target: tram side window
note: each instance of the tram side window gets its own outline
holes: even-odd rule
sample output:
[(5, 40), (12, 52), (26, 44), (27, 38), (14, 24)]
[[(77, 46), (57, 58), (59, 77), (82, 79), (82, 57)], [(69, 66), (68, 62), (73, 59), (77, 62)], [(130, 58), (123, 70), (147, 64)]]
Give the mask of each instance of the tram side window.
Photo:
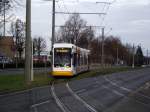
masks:
[(84, 56), (82, 56), (82, 65), (84, 65)]
[(82, 56), (80, 56), (80, 67), (82, 64)]
[(80, 56), (80, 65), (82, 65), (82, 56)]
[(77, 58), (78, 56), (78, 66), (80, 66), (80, 54), (78, 54)]
[(86, 59), (85, 54), (83, 59), (84, 65), (86, 65), (86, 61), (85, 57)]
[(87, 55), (85, 55), (85, 65), (87, 65)]
[(76, 67), (77, 65), (77, 53), (74, 53), (73, 56), (73, 66)]
[(83, 58), (84, 64), (85, 66), (86, 64), (86, 55), (84, 55), (84, 60)]

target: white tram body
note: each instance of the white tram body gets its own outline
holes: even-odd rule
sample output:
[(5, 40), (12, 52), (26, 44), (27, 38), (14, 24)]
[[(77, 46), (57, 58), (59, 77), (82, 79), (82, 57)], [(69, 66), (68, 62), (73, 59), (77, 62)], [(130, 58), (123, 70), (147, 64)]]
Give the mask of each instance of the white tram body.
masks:
[(55, 76), (72, 76), (85, 71), (88, 71), (89, 67), (88, 58), (90, 51), (76, 46), (74, 44), (64, 43), (56, 43), (55, 45), (54, 43), (53, 50), (53, 58), (52, 71), (52, 75)]

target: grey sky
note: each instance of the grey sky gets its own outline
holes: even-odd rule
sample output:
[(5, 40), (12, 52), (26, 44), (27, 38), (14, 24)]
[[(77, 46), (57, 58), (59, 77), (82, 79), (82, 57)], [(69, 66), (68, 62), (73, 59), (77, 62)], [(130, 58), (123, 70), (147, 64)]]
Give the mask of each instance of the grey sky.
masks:
[[(119, 36), (124, 43), (129, 43), (133, 44), (133, 43), (137, 45), (141, 43), (142, 47), (150, 49), (150, 43), (149, 45), (150, 39), (150, 0), (118, 0), (110, 6), (108, 12), (106, 7), (103, 9), (104, 5), (94, 3), (97, 1), (111, 1), (109, 0), (60, 0), (60, 1), (56, 3), (56, 9), (57, 11), (78, 12), (78, 11), (83, 12), (97, 12), (107, 11), (107, 12), (107, 16), (106, 16), (104, 21), (102, 23), (103, 17), (104, 16), (94, 15), (85, 15), (80, 17), (84, 18), (87, 21), (88, 25), (105, 25), (106, 27), (106, 32), (108, 32), (112, 27), (112, 31), (108, 34), (110, 35), (113, 34), (111, 35)], [(45, 37), (47, 37), (48, 43), (48, 36), (50, 39), (51, 31), (51, 10), (52, 6), (50, 5), (53, 4), (49, 1), (50, 2), (44, 2), (41, 0), (32, 0), (32, 36), (39, 35)], [(60, 15), (56, 15), (56, 24), (59, 25), (63, 25), (64, 21), (66, 21), (68, 17), (69, 16)], [(16, 12), (18, 12), (18, 16), (24, 19), (24, 14), (25, 14), (23, 10), (19, 11)], [(97, 34), (100, 34), (100, 31), (95, 29), (97, 32)]]

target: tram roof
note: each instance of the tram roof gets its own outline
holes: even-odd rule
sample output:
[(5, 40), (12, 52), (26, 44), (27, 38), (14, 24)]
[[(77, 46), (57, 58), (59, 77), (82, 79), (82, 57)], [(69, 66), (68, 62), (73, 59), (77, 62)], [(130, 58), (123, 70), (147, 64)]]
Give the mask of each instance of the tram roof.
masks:
[[(54, 46), (54, 48), (66, 47), (67, 48), (73, 48), (74, 47), (75, 49), (76, 45), (69, 43), (55, 43)], [(77, 47), (78, 48), (83, 51), (89, 52), (91, 51), (83, 48)]]
[(65, 47), (71, 48), (75, 46), (74, 44), (66, 43), (55, 43), (54, 46), (54, 48)]

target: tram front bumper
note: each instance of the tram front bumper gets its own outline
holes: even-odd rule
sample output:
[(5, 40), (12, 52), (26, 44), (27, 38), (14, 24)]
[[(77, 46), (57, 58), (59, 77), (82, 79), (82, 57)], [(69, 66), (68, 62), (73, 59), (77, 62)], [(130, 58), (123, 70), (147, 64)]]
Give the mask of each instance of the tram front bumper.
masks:
[(55, 76), (73, 76), (73, 72), (71, 71), (52, 71), (52, 75)]

